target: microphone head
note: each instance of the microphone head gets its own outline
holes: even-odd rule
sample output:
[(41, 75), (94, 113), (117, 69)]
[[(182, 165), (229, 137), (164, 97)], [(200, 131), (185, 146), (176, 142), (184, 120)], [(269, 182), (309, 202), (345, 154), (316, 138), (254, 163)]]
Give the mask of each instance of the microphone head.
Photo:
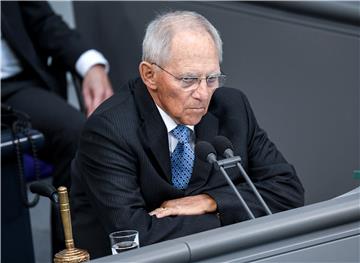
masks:
[(218, 154), (220, 154), (226, 157), (233, 157), (229, 155), (233, 155), (233, 146), (231, 142), (227, 137), (223, 136), (217, 136), (213, 139), (212, 144), (214, 146)]
[(47, 183), (41, 182), (35, 182), (30, 185), (30, 189), (32, 193), (38, 194), (42, 196), (47, 197), (52, 201), (56, 203), (58, 202), (57, 189), (56, 191), (55, 187)]
[(195, 152), (197, 157), (202, 161), (211, 163), (215, 161), (216, 161), (216, 151), (214, 147), (209, 143), (204, 141), (200, 141), (196, 143), (195, 148)]

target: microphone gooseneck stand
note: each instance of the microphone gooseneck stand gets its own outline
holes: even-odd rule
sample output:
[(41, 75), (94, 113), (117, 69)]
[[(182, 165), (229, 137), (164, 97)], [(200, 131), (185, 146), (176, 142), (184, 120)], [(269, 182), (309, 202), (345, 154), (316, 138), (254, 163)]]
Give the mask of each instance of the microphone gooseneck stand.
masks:
[(253, 192), (265, 210), (268, 215), (269, 215), (273, 214), (263, 199), (253, 183), (245, 170), (241, 164), (241, 157), (239, 156), (234, 156), (233, 150), (233, 146), (230, 140), (227, 138), (223, 136), (216, 136), (213, 141), (213, 145), (214, 145), (217, 152), (221, 154), (225, 157), (225, 159), (218, 161), (218, 164), (226, 168), (229, 168), (234, 166), (235, 165), (237, 166), (243, 176)]
[(213, 165), (215, 169), (220, 170), (221, 173), (225, 178), (227, 182), (234, 192), (240, 201), (240, 202), (245, 209), (248, 215), (251, 219), (254, 219), (255, 217), (251, 211), (243, 198), (239, 192), (236, 188), (223, 166), (223, 160), (218, 161), (216, 157), (216, 153), (215, 149), (210, 143), (203, 141), (199, 141), (196, 145), (196, 149), (195, 151), (200, 159)]

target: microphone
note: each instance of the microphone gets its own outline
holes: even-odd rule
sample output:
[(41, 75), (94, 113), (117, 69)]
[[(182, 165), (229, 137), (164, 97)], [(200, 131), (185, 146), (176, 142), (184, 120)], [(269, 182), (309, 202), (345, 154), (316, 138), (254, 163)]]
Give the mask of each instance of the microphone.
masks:
[(212, 164), (217, 162), (216, 152), (214, 147), (209, 143), (204, 141), (199, 141), (195, 146), (195, 150), (196, 154), (199, 158), (199, 159), (209, 163)]
[[(234, 158), (233, 147), (233, 146), (230, 140), (224, 136), (216, 136), (213, 140), (213, 145), (214, 145), (217, 152), (222, 155), (226, 158), (228, 159), (230, 158)], [(272, 213), (258, 191), (243, 167), (240, 163), (241, 159), (239, 156), (239, 161), (236, 161), (236, 165), (239, 169), (241, 173), (244, 177), (246, 181), (250, 186), (255, 195), (262, 205), (268, 215), (271, 215)]]
[(251, 219), (254, 219), (255, 217), (249, 208), (239, 192), (231, 180), (229, 176), (225, 170), (221, 165), (219, 165), (216, 157), (216, 153), (215, 148), (209, 143), (204, 141), (200, 141), (196, 144), (195, 149), (195, 151), (198, 158), (203, 161), (207, 162), (215, 166), (221, 173), (225, 178), (227, 182), (233, 190), (239, 199), (241, 203), (244, 207), (247, 213)]
[(59, 199), (57, 191), (54, 186), (41, 182), (35, 182), (30, 185), (30, 189), (32, 193), (38, 194), (42, 196), (47, 197), (52, 201), (55, 203), (59, 203)]
[(217, 152), (227, 158), (229, 158), (234, 157), (233, 150), (233, 146), (231, 142), (227, 137), (223, 136), (217, 136), (213, 139), (212, 144), (215, 148)]

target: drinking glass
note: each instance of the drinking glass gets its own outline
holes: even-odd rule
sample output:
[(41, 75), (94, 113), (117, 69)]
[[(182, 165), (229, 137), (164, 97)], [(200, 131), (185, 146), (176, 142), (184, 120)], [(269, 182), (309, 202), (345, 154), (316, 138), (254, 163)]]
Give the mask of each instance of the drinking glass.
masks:
[(112, 253), (113, 255), (126, 251), (134, 249), (139, 248), (139, 235), (138, 231), (134, 230), (124, 230), (122, 231), (117, 231), (113, 232), (109, 235), (111, 246)]

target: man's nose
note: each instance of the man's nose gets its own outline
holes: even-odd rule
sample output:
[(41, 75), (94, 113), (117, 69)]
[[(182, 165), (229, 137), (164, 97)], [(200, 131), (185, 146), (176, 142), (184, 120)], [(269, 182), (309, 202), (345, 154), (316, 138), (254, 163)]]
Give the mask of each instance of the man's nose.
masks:
[(209, 94), (209, 89), (207, 85), (206, 79), (204, 77), (203, 79), (199, 79), (198, 85), (196, 89), (193, 93), (193, 96), (196, 98), (203, 100), (208, 98)]

